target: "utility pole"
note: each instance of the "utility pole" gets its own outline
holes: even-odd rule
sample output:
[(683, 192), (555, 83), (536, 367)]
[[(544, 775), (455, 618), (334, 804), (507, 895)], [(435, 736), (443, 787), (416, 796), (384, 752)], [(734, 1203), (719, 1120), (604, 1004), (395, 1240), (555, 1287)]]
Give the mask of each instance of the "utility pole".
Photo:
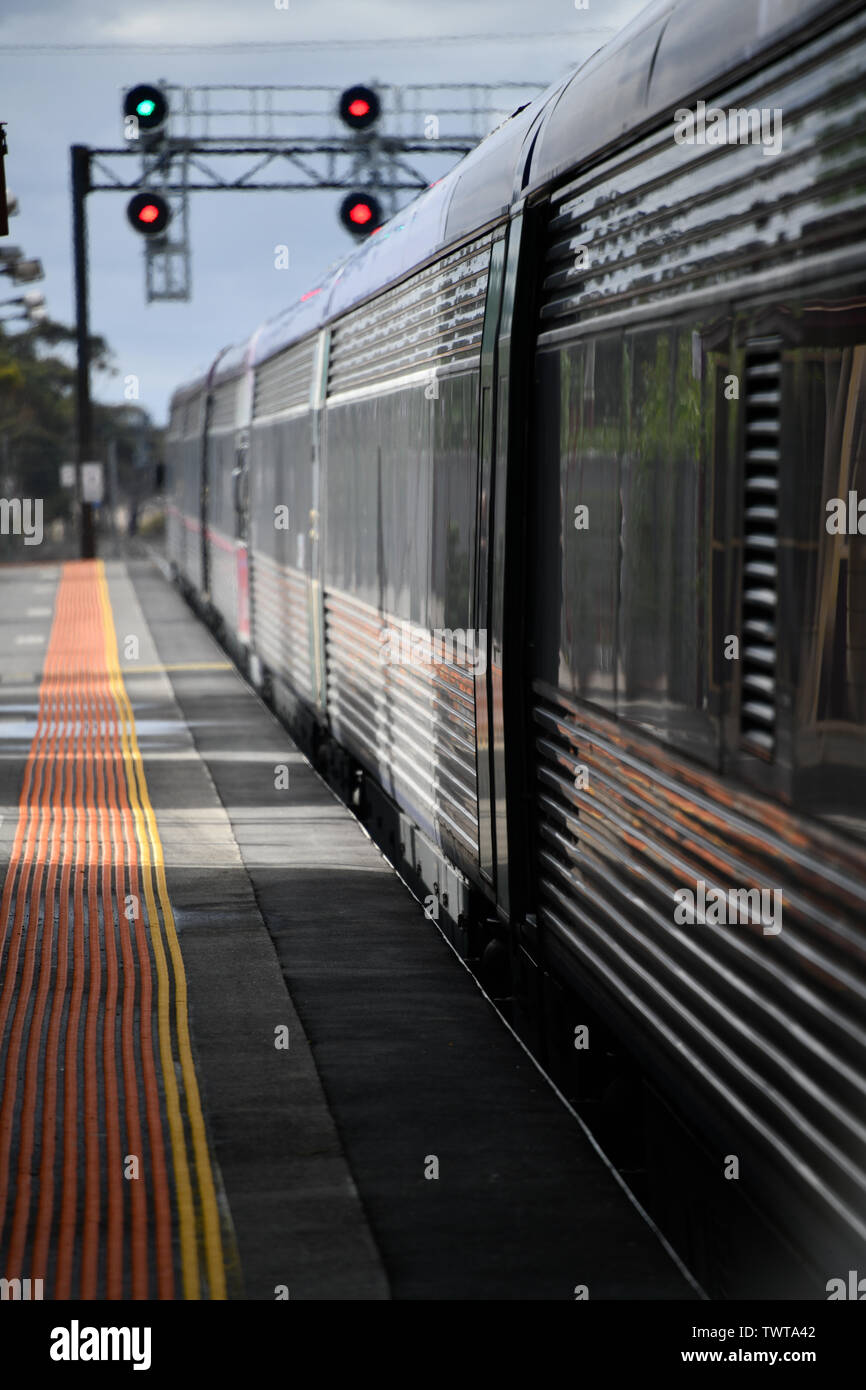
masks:
[(6, 123), (0, 121), (0, 236), (6, 237), (9, 233), (7, 197), (5, 178), (5, 155), (7, 154)]
[(116, 517), (119, 498), (117, 461), (117, 439), (113, 434), (107, 442), (107, 483), (105, 505), (108, 517), (108, 526), (113, 535), (116, 529)]
[(90, 359), (86, 195), (90, 190), (90, 149), (84, 145), (71, 146), (71, 160), (77, 359), (76, 395), (77, 411), (76, 448), (76, 496), (80, 528), (81, 559), (95, 558), (95, 538), (92, 504), (83, 500), (82, 465), (92, 455), (92, 409), (90, 391)]

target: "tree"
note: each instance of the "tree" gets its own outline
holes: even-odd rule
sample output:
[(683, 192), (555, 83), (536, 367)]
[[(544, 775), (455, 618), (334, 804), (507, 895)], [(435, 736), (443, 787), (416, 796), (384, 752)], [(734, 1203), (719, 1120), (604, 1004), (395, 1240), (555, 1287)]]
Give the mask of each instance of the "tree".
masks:
[[(71, 352), (62, 352), (75, 346), (75, 329), (49, 319), (22, 332), (10, 334), (0, 326), (0, 492), (4, 496), (41, 497), (46, 521), (71, 513), (72, 493), (60, 487), (60, 463), (75, 458), (75, 365)], [(147, 411), (139, 405), (126, 402), (120, 405), (93, 404), (93, 437), (95, 457), (106, 459), (109, 441), (115, 441), (119, 493), (126, 495), (144, 491), (137, 483), (142, 466), (156, 461), (160, 438)], [(90, 338), (91, 361), (95, 373), (116, 375), (110, 348), (103, 337), (95, 335)]]

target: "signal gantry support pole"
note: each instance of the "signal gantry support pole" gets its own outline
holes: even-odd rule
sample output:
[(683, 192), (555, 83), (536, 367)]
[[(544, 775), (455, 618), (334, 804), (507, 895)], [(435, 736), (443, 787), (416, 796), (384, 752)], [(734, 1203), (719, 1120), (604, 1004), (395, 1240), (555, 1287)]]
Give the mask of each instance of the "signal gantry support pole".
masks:
[(90, 149), (84, 145), (71, 146), (71, 165), (77, 356), (76, 399), (76, 497), (80, 521), (81, 559), (95, 558), (95, 535), (92, 505), (82, 499), (82, 464), (92, 457), (92, 410), (90, 390), (90, 355), (86, 197), (90, 189)]

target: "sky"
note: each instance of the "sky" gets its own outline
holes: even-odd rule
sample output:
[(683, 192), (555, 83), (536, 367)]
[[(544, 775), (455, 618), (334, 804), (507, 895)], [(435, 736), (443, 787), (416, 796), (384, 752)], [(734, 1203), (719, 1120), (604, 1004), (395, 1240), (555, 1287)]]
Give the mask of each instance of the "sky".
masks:
[[(137, 83), (165, 81), (190, 88), (207, 84), (344, 86), (373, 80), (393, 84), (536, 81), (546, 85), (586, 59), (643, 8), (643, 0), (591, 0), (579, 10), (573, 0), (308, 0), (234, 0), (143, 0), (138, 4), (91, 0), (2, 0), (0, 7), (0, 120), (7, 122), (7, 184), (21, 204), (5, 241), (42, 260), (45, 272), (38, 287), (52, 319), (74, 322), (68, 148), (74, 143), (104, 148), (122, 147), (122, 93)], [(242, 192), (212, 191), (191, 194), (192, 298), (189, 302), (145, 303), (143, 239), (126, 222), (127, 194), (99, 192), (88, 197), (92, 332), (104, 335), (114, 352), (117, 375), (94, 378), (94, 396), (111, 404), (123, 401), (126, 376), (139, 378), (139, 402), (162, 424), (173, 389), (203, 371), (221, 346), (241, 340), (257, 325), (315, 285), (322, 271), (354, 245), (338, 221), (339, 192)], [(439, 155), (422, 163), (431, 180), (441, 175), (454, 159)], [(275, 269), (275, 247), (288, 247), (288, 269)], [(291, 103), (295, 108), (314, 98), (297, 93)]]

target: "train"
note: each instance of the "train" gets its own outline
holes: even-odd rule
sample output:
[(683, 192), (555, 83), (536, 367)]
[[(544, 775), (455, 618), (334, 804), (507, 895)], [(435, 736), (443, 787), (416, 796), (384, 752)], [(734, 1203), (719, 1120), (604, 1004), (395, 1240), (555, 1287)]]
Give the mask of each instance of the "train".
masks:
[(835, 0), (657, 0), (595, 55), (505, 121), (454, 168), (338, 263), (304, 296), (215, 357), (207, 373), (174, 392), (166, 441), (167, 547), (174, 576), (305, 747), (354, 804), (465, 958), (487, 961), (513, 1023), (569, 1095), (591, 1074), (596, 1023), (639, 1066), (655, 1097), (695, 1140), (719, 1190), (730, 1188), (806, 1273), (797, 1288), (819, 1299), (852, 1269), (866, 1273), (866, 970), (866, 11)]

